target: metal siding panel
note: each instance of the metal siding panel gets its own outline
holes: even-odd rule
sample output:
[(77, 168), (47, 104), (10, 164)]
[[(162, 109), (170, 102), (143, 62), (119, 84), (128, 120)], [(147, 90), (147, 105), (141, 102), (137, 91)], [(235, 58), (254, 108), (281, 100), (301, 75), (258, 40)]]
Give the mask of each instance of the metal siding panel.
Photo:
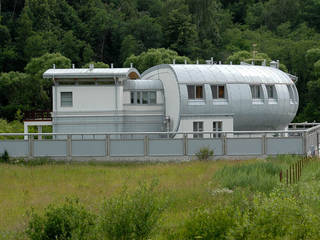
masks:
[(144, 156), (144, 140), (110, 140), (110, 155), (113, 156)]
[(239, 138), (228, 138), (226, 139), (227, 147), (226, 145), (227, 151), (227, 155), (261, 155), (262, 153), (262, 139), (260, 138), (253, 139)]
[(34, 143), (34, 156), (37, 157), (48, 156), (52, 157), (65, 156), (67, 155), (67, 141), (63, 141), (59, 140), (55, 141), (56, 140), (35, 140)]
[(0, 143), (0, 153), (3, 153), (6, 149), (9, 155), (9, 156), (18, 157), (24, 157), (28, 156), (29, 152), (29, 146), (28, 141), (20, 140), (1, 140)]
[(289, 137), (291, 138), (268, 138), (266, 139), (267, 143), (267, 154), (271, 154), (275, 155), (282, 154), (303, 154), (303, 145), (304, 145), (302, 137), (293, 138)]
[(170, 140), (166, 139), (160, 139), (156, 140), (154, 139), (150, 139), (149, 142), (149, 155), (152, 156), (182, 156), (183, 154), (183, 139), (174, 139)]
[(201, 148), (206, 147), (213, 150), (214, 152), (213, 156), (219, 156), (223, 155), (223, 140), (221, 139), (188, 139), (188, 148), (187, 146), (188, 151), (187, 155), (193, 155), (198, 152)]
[(80, 141), (74, 141), (73, 139), (72, 144), (72, 156), (106, 156), (106, 141), (102, 140)]

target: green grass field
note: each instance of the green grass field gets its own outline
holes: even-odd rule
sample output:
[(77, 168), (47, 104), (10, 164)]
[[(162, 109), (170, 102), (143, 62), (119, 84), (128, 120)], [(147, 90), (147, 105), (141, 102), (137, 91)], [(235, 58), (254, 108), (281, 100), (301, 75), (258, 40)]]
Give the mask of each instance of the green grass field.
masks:
[(140, 181), (150, 181), (154, 178), (158, 179), (160, 191), (170, 199), (170, 208), (165, 211), (164, 218), (166, 218), (164, 225), (173, 226), (187, 214), (190, 208), (196, 206), (201, 203), (211, 200), (209, 192), (213, 188), (215, 183), (211, 181), (215, 171), (223, 166), (235, 164), (233, 162), (221, 161), (216, 162), (201, 162), (142, 164), (85, 164), (79, 163), (36, 166), (25, 166), (0, 164), (0, 232), (13, 232), (23, 230), (27, 220), (26, 212), (32, 208), (40, 212), (49, 204), (54, 203), (60, 203), (64, 201), (66, 197), (78, 197), (86, 206), (96, 212), (104, 199), (120, 192), (123, 186), (127, 185), (128, 189), (135, 189)]
[[(287, 168), (290, 164), (300, 159), (292, 156), (283, 156), (277, 158), (264, 160), (254, 159), (246, 161), (197, 161), (178, 163), (80, 163), (46, 164), (38, 166), (31, 166), (7, 164), (0, 164), (0, 239), (27, 239), (24, 231), (30, 219), (28, 213), (32, 208), (35, 213), (43, 214), (45, 209), (49, 204), (60, 205), (68, 198), (77, 198), (89, 211), (98, 215), (103, 202), (111, 197), (119, 195), (125, 185), (130, 193), (138, 187), (140, 182), (150, 182), (156, 179), (159, 183), (157, 187), (157, 197), (166, 199), (167, 205), (161, 217), (157, 231), (152, 234), (151, 239), (168, 239), (174, 232), (179, 232), (197, 207), (214, 206), (234, 201), (240, 196), (246, 196), (252, 200), (257, 193), (269, 194), (275, 186), (280, 186), (278, 171)], [(313, 169), (320, 169), (320, 164), (316, 163), (315, 167), (309, 167), (300, 184), (304, 184), (320, 177), (319, 171), (313, 172)], [(174, 236), (170, 239), (179, 239)], [(239, 206), (243, 203), (240, 199)], [(313, 202), (314, 206), (318, 205)]]

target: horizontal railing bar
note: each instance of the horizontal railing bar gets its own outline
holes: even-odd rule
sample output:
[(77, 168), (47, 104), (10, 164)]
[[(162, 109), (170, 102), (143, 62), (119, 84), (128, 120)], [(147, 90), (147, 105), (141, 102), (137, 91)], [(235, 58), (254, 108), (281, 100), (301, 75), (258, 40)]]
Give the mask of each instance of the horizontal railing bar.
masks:
[(214, 131), (192, 132), (105, 132), (83, 133), (0, 133), (0, 136), (28, 136), (49, 135), (152, 135), (156, 134), (165, 135), (171, 135), (198, 134), (250, 134), (275, 134), (296, 133), (301, 133), (310, 132), (307, 130), (288, 130), (284, 131)]

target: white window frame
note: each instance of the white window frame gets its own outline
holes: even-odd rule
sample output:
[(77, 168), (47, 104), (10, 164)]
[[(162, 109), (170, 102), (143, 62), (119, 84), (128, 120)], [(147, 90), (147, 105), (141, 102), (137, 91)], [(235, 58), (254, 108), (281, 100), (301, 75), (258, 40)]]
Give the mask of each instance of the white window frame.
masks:
[[(204, 122), (202, 121), (194, 121), (193, 124), (193, 132), (203, 132)], [(194, 133), (193, 136), (193, 138), (203, 138), (203, 133)]]
[[(60, 92), (60, 106), (63, 107), (73, 107), (73, 95), (72, 91), (67, 91), (69, 92)], [(66, 95), (67, 93), (69, 96), (64, 96), (62, 95)], [(71, 100), (70, 102), (70, 94), (71, 96)], [(66, 97), (68, 98), (67, 100), (69, 101), (66, 101)]]
[[(157, 104), (157, 92), (155, 91), (131, 91), (130, 94), (130, 104), (140, 105)], [(154, 97), (155, 98), (151, 98), (152, 94)]]
[(294, 102), (295, 101), (295, 97), (294, 90), (292, 85), (287, 85), (288, 92), (289, 94), (289, 98), (290, 102)]
[(262, 86), (260, 85), (250, 85), (250, 88), (252, 99), (263, 99), (263, 95)]
[(213, 132), (217, 132), (212, 134), (214, 138), (218, 138), (222, 137), (222, 133), (218, 133), (218, 132), (222, 132), (223, 128), (223, 122), (221, 121), (213, 121), (212, 127), (213, 131)]
[[(215, 85), (210, 85), (211, 89), (212, 97), (214, 100), (226, 100), (227, 98), (227, 90), (226, 85), (220, 84), (213, 84)], [(223, 88), (223, 93), (224, 93), (223, 95), (225, 96), (221, 97), (219, 96), (219, 92), (220, 88)]]
[[(275, 85), (269, 85), (271, 84), (267, 85), (266, 86), (266, 87), (268, 99), (277, 99), (277, 94), (276, 90)], [(272, 93), (272, 94), (269, 93), (273, 92)], [(270, 91), (271, 90), (273, 91)]]
[[(203, 100), (204, 98), (204, 86), (202, 85), (187, 85), (187, 90), (188, 100)], [(201, 93), (202, 91), (201, 95), (202, 95), (201, 97), (197, 97), (197, 88), (198, 88), (201, 87)], [(189, 91), (189, 89), (190, 89), (192, 88), (194, 89), (190, 91), (191, 92), (193, 91), (194, 96), (192, 96), (194, 97), (190, 96)]]

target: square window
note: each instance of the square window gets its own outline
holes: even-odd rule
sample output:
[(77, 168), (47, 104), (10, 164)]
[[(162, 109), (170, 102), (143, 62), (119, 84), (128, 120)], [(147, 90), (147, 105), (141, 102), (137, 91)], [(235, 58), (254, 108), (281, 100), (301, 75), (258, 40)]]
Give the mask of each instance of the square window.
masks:
[(72, 92), (61, 92), (61, 107), (72, 107), (73, 105), (72, 96)]
[(260, 85), (251, 85), (250, 87), (251, 91), (252, 99), (262, 99), (262, 90)]
[[(222, 130), (222, 121), (214, 121), (213, 124), (213, 132), (221, 132)], [(215, 138), (220, 137), (223, 135), (220, 133), (214, 133), (213, 136)]]
[(268, 97), (269, 99), (273, 99), (276, 98), (276, 90), (274, 85), (266, 85), (267, 93), (268, 93)]
[(211, 85), (212, 98), (215, 99), (225, 99), (226, 97), (225, 86), (223, 85)]

